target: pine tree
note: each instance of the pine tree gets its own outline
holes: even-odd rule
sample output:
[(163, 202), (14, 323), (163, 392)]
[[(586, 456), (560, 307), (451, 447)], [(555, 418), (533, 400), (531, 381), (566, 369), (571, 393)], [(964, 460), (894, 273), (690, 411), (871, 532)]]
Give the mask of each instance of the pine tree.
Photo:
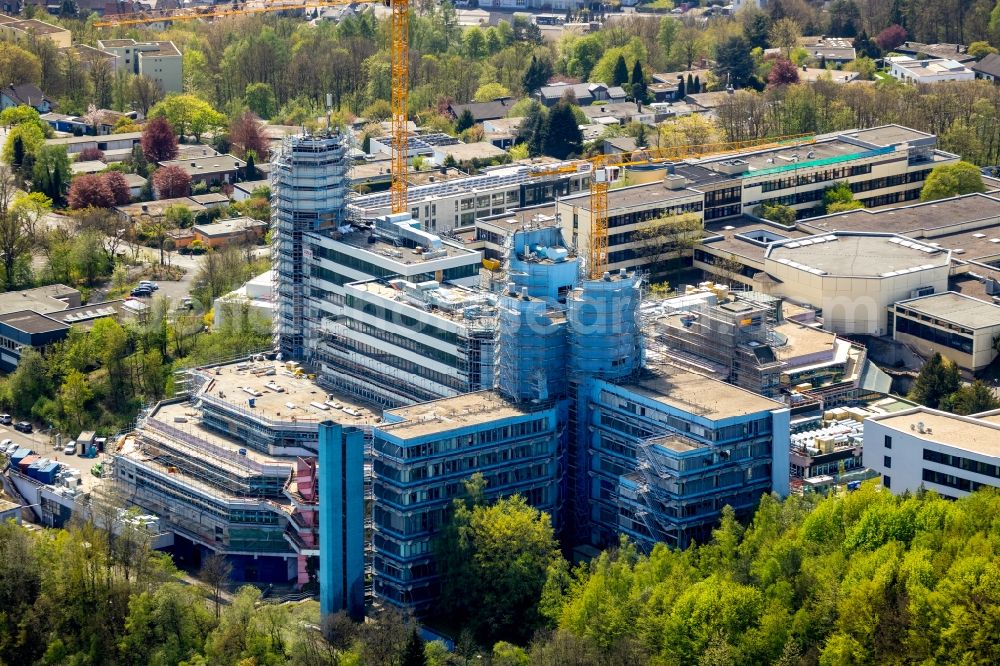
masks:
[(677, 99), (682, 100), (686, 96), (687, 92), (684, 76), (678, 76), (678, 80)]
[(701, 92), (702, 90), (701, 88), (700, 75), (696, 76), (695, 75), (694, 84), (694, 93), (696, 94)]
[(545, 113), (542, 105), (538, 103), (534, 103), (528, 110), (518, 130), (518, 133), (515, 139), (515, 144), (524, 143), (528, 146), (529, 155), (534, 157), (541, 154), (544, 141), (545, 131)]
[(571, 156), (579, 156), (582, 152), (583, 136), (573, 112), (572, 103), (567, 100), (563, 99), (550, 110), (544, 126), (544, 135), (542, 143), (542, 153), (557, 159), (565, 159)]
[(465, 108), (460, 114), (456, 122), (456, 132), (460, 133), (473, 126), (475, 123), (474, 117), (469, 109)]
[(20, 135), (15, 135), (12, 150), (12, 162), (11, 166), (17, 168), (22, 165), (25, 153), (23, 140)]
[(909, 394), (909, 398), (925, 406), (937, 409), (946, 403), (947, 399), (960, 388), (960, 377), (959, 370), (956, 364), (942, 357), (939, 353), (935, 353), (923, 366)]
[(413, 628), (411, 632), (402, 656), (401, 666), (427, 666), (427, 661), (424, 649), (424, 641), (419, 635), (416, 628)]
[(694, 85), (694, 79), (691, 73), (688, 73), (687, 78), (687, 87), (691, 94), (693, 94), (698, 91), (696, 91)]
[(621, 86), (629, 80), (629, 74), (626, 62), (623, 55), (619, 55), (614, 68), (612, 76), (612, 86)]
[(551, 63), (547, 60), (540, 60), (533, 55), (531, 61), (522, 78), (522, 86), (525, 92), (530, 94), (536, 91), (546, 84), (553, 73)]
[[(646, 83), (644, 73), (640, 61), (636, 60), (633, 67), (630, 81), (633, 92), (633, 97), (638, 101), (645, 101), (646, 91)], [(636, 94), (636, 86), (638, 86), (638, 94)]]

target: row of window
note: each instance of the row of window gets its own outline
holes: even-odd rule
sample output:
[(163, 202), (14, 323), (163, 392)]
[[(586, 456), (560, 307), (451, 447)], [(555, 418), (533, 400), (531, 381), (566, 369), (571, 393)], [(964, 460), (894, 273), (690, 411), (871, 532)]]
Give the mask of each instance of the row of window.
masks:
[(1000, 466), (976, 460), (928, 449), (923, 449), (923, 459), (927, 461), (958, 468), (963, 470), (990, 477), (1000, 479)]
[(953, 349), (969, 354), (973, 354), (973, 338), (957, 332), (945, 330), (923, 324), (904, 317), (896, 317), (895, 322), (895, 330), (899, 333), (907, 334)]
[(847, 166), (821, 171), (815, 171), (798, 175), (792, 175), (761, 183), (761, 189), (763, 193), (813, 184), (842, 180), (846, 178), (871, 173), (872, 164), (860, 164), (862, 165)]
[[(937, 471), (924, 468), (922, 476), (923, 481), (937, 484), (967, 492), (972, 492), (984, 487), (990, 487), (989, 485)], [(885, 477), (883, 477), (883, 485), (889, 486), (885, 482)]]
[(390, 456), (408, 459), (439, 455), (452, 451), (467, 449), (471, 447), (497, 444), (503, 442), (513, 445), (517, 444), (516, 440), (550, 432), (551, 428), (549, 418), (543, 416), (499, 427), (482, 430), (478, 432), (443, 438), (404, 447), (401, 453), (398, 446), (377, 437), (375, 441), (375, 452), (384, 452)]

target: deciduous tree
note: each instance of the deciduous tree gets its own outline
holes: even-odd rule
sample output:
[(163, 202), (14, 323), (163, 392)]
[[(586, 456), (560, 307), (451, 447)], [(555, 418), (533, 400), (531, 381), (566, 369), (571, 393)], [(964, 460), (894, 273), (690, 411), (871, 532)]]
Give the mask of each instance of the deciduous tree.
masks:
[(191, 177), (180, 167), (174, 165), (170, 165), (156, 170), (152, 178), (154, 187), (158, 198), (162, 199), (183, 197), (190, 195), (191, 183)]
[(488, 505), (483, 502), (484, 482), (481, 475), (475, 475), (468, 486), (469, 499), (455, 500), (453, 518), (444, 530), (436, 550), (440, 570), (446, 573), (442, 585), (442, 608), (490, 643), (500, 638), (524, 642), (542, 625), (538, 604), (549, 567), (560, 559), (549, 516), (531, 507), (519, 496), (502, 499)]
[(177, 138), (171, 125), (166, 117), (154, 117), (147, 122), (143, 130), (141, 140), (142, 153), (146, 161), (153, 163), (175, 159), (179, 152)]
[(232, 122), (229, 131), (230, 141), (238, 156), (245, 157), (251, 151), (258, 156), (266, 157), (269, 153), (269, 142), (264, 130), (263, 124), (255, 114), (247, 110)]
[(930, 201), (960, 195), (985, 191), (980, 171), (976, 166), (967, 162), (961, 161), (956, 163), (934, 167), (926, 180), (920, 196), (920, 201)]
[(115, 197), (107, 180), (100, 174), (81, 174), (73, 179), (69, 189), (68, 200), (69, 206), (74, 209), (80, 209), (90, 207), (109, 208), (115, 205)]

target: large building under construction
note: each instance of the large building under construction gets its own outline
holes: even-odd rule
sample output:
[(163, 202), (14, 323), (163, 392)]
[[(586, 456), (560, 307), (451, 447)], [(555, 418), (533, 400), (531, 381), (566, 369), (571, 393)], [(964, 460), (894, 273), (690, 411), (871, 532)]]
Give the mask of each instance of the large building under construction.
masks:
[[(430, 609), (439, 588), (432, 543), (466, 481), (475, 472), (483, 473), (490, 498), (519, 493), (550, 514), (567, 544), (606, 548), (625, 533), (646, 549), (658, 540), (680, 548), (707, 537), (725, 505), (747, 514), (764, 492), (788, 492), (789, 409), (782, 403), (731, 384), (771, 395), (782, 377), (765, 352), (774, 317), (769, 303), (742, 302), (721, 294), (710, 310), (693, 317), (690, 307), (677, 325), (703, 339), (720, 341), (717, 365), (739, 351), (722, 376), (670, 362), (669, 354), (648, 355), (648, 341), (661, 348), (671, 332), (666, 321), (652, 337), (643, 330), (641, 274), (624, 266), (591, 278), (566, 233), (573, 233), (572, 220), (537, 215), (526, 224), (497, 222), (489, 258), (456, 238), (438, 234), (409, 214), (372, 214), (356, 208), (351, 217), (301, 232), (304, 318), (302, 330), (278, 329), (282, 350), (295, 349), (320, 386), (384, 410), (370, 433), (374, 594), (383, 602), (420, 613)], [(671, 344), (681, 353), (685, 336), (680, 333)], [(279, 282), (300, 277), (278, 271)], [(698, 344), (684, 353), (693, 358)]]

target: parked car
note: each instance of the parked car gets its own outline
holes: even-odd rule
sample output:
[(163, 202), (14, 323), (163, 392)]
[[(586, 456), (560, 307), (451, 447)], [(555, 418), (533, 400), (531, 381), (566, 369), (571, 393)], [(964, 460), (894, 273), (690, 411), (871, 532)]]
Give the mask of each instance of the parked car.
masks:
[(141, 288), (147, 288), (153, 291), (158, 290), (158, 284), (151, 281), (144, 280), (139, 282), (138, 286)]
[(26, 421), (22, 421), (14, 424), (14, 429), (20, 432), (25, 433), (33, 433), (33, 427), (31, 423)]
[(11, 425), (13, 422), (12, 416), (9, 414), (0, 414), (0, 424), (5, 425)]
[(151, 296), (152, 290), (146, 287), (139, 286), (131, 291), (131, 296), (136, 297), (146, 297)]
[(63, 453), (66, 455), (74, 455), (76, 452), (76, 443), (74, 440), (70, 440), (64, 448)]
[(0, 453), (9, 453), (18, 448), (18, 445), (14, 444), (11, 439), (5, 439), (0, 442)]

